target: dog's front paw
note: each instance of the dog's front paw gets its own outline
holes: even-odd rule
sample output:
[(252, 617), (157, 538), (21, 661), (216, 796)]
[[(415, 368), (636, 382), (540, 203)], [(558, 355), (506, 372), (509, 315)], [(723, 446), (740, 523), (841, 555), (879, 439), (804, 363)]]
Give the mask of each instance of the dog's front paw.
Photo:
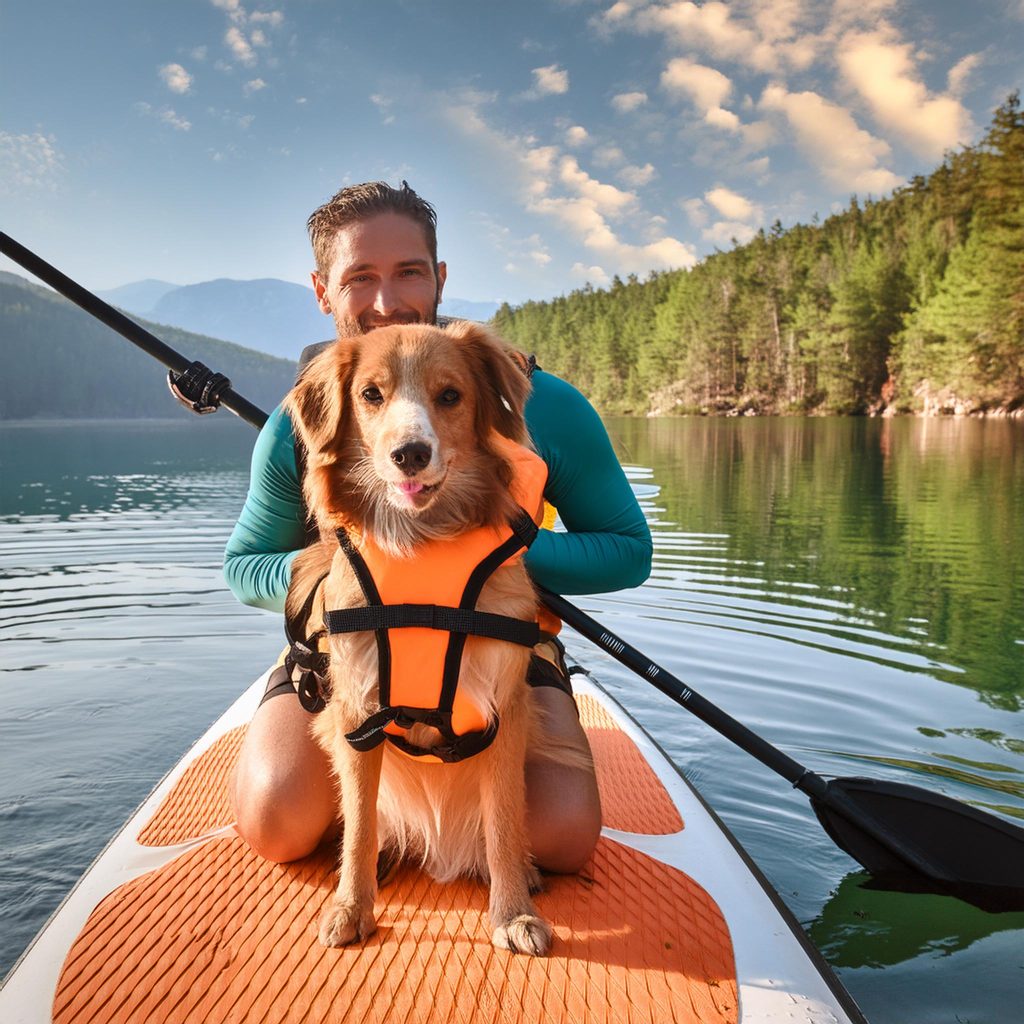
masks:
[(374, 933), (376, 926), (372, 905), (365, 909), (355, 904), (334, 900), (326, 909), (321, 918), (319, 929), (319, 940), (324, 946), (339, 947), (364, 940)]
[(552, 940), (552, 931), (549, 923), (536, 916), (522, 913), (507, 923), (496, 928), (492, 936), (492, 944), (496, 947), (533, 956), (546, 956), (549, 951)]

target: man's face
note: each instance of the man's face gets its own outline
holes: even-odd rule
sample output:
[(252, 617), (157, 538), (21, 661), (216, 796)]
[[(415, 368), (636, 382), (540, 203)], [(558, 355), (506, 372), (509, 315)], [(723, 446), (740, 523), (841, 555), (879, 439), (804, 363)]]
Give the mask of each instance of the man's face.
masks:
[(311, 275), (320, 310), (334, 317), (339, 338), (390, 324), (434, 323), (446, 275), (445, 263), (438, 264), (436, 275), (422, 227), (407, 215), (385, 212), (348, 225), (337, 232), (333, 259), (325, 281), (317, 271)]

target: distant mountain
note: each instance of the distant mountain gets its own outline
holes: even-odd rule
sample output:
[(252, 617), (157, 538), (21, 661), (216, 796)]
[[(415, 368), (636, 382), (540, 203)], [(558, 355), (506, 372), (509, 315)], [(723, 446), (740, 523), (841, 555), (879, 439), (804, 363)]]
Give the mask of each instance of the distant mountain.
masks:
[[(295, 358), (306, 345), (333, 337), (333, 322), (319, 311), (311, 288), (277, 279), (238, 280), (218, 279), (191, 285), (179, 286), (156, 280), (134, 282), (98, 294), (107, 301), (135, 315), (144, 316), (156, 322), (231, 341), (252, 349), (285, 358)], [(498, 304), (451, 298), (442, 303), (439, 311), (449, 316), (481, 321), (489, 320), (498, 309)]]
[(496, 302), (484, 302), (467, 300), (456, 298), (445, 298), (439, 307), (439, 312), (450, 317), (486, 322), (492, 318), (499, 308), (500, 304)]
[(293, 359), (308, 344), (329, 339), (333, 334), (333, 321), (319, 311), (311, 288), (275, 279), (245, 280), (217, 279), (212, 281), (180, 287), (168, 292), (159, 299), (147, 314), (153, 320), (230, 341), (276, 356)]
[[(166, 386), (166, 368), (107, 327), (54, 292), (12, 274), (0, 273), (0, 338), (6, 368), (0, 376), (0, 419), (59, 418), (161, 418), (190, 415), (173, 400)], [(139, 320), (142, 325), (186, 358), (198, 360), (229, 377), (236, 391), (267, 412), (275, 406), (294, 381), (295, 363), (215, 339)]]
[(95, 292), (99, 297), (125, 311), (141, 316), (147, 316), (159, 300), (168, 293), (182, 286), (155, 279), (145, 279), (108, 290)]

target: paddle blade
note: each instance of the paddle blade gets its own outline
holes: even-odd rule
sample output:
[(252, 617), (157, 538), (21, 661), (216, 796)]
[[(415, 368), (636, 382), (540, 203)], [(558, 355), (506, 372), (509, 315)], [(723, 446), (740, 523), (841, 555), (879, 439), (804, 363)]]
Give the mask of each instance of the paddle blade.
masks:
[(914, 786), (865, 778), (842, 778), (829, 781), (824, 795), (811, 799), (812, 806), (830, 838), (871, 873), (893, 883), (893, 887), (948, 892), (991, 911), (1024, 909), (1024, 829), (961, 802)]

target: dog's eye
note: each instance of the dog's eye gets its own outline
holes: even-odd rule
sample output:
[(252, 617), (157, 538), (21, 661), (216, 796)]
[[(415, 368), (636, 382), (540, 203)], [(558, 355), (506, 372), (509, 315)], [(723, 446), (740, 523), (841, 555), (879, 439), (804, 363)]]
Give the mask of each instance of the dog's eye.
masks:
[(380, 405), (383, 401), (383, 395), (377, 387), (370, 386), (363, 389), (360, 396), (368, 403), (374, 405)]
[(438, 399), (441, 405), (452, 406), (460, 401), (461, 396), (458, 391), (452, 388), (447, 388), (440, 394)]

